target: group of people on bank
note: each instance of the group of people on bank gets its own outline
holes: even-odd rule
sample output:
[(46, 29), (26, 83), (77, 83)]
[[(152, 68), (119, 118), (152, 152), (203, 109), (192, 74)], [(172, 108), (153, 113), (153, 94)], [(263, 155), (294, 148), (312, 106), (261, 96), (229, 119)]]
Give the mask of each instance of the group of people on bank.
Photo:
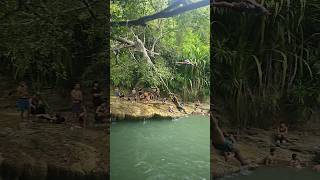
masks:
[[(115, 96), (123, 100), (127, 100), (133, 102), (141, 102), (148, 103), (152, 101), (161, 101), (163, 105), (164, 103), (165, 105), (168, 101), (168, 97), (161, 98), (160, 93), (160, 89), (158, 88), (151, 88), (151, 90), (147, 90), (140, 88), (138, 90), (135, 88), (132, 89), (131, 92), (126, 95), (117, 87), (115, 89)], [(178, 100), (178, 97), (173, 93), (169, 93), (169, 97), (179, 112), (184, 112), (182, 113), (188, 114), (185, 109), (184, 107), (184, 103)], [(199, 109), (200, 107), (200, 101), (198, 100), (195, 104), (195, 110)], [(173, 113), (174, 111), (174, 106), (169, 106), (168, 108), (168, 112)]]
[[(214, 147), (221, 152), (224, 157), (226, 162), (232, 155), (243, 165), (248, 165), (249, 163), (244, 158), (239, 148), (235, 147), (236, 140), (235, 135), (231, 133), (224, 132), (219, 126), (218, 122), (218, 118), (212, 114), (210, 115), (211, 129), (211, 138), (212, 136), (211, 142)], [(289, 141), (287, 136), (288, 134), (288, 128), (285, 123), (280, 123), (280, 125), (277, 129), (275, 136), (275, 142), (276, 146), (280, 146), (281, 144), (285, 144)], [(292, 153), (286, 162), (287, 162), (290, 167), (301, 168), (307, 166), (308, 164), (307, 162), (303, 162), (299, 159), (298, 154)], [(276, 152), (277, 152), (275, 147), (271, 147), (269, 153), (263, 160), (261, 163), (268, 166), (272, 165), (276, 165), (279, 161), (276, 157)], [(315, 166), (312, 168), (320, 173), (320, 164)]]
[[(29, 90), (27, 84), (22, 80), (17, 88), (17, 92), (18, 98), (17, 103), (17, 107), (20, 112), (21, 119), (23, 120), (27, 119), (28, 121), (30, 117), (36, 117), (40, 119), (45, 119), (51, 121), (49, 122), (61, 123), (66, 121), (65, 117), (62, 116), (61, 113), (57, 113), (54, 115), (47, 113), (47, 107), (42, 98), (38, 92), (30, 96)], [(87, 123), (88, 117), (88, 113), (86, 104), (84, 102), (83, 91), (82, 91), (80, 83), (76, 83), (70, 93), (71, 103), (71, 111), (73, 115), (73, 119), (77, 120), (80, 126), (85, 127)], [(109, 121), (108, 118), (109, 113), (107, 104), (105, 98), (103, 98), (103, 92), (96, 80), (93, 84), (91, 91), (92, 99), (92, 108), (94, 115), (95, 123), (103, 123)]]
[(158, 88), (151, 88), (151, 90), (146, 90), (142, 88), (137, 89), (135, 88), (132, 89), (131, 92), (127, 93), (127, 95), (117, 87), (115, 89), (115, 96), (120, 98), (121, 99), (126, 99), (129, 101), (142, 101), (145, 103), (149, 103), (147, 102), (153, 101), (160, 100), (160, 89)]

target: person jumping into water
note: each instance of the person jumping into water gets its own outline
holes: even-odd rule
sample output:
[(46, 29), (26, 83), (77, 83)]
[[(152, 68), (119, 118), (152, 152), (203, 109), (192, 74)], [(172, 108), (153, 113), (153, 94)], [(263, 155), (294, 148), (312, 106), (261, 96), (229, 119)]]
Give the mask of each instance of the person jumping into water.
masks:
[(218, 124), (218, 122), (217, 118), (214, 117), (212, 113), (210, 114), (211, 128), (211, 133), (212, 133), (211, 137), (212, 142), (211, 142), (215, 148), (223, 152), (224, 154), (233, 153), (235, 154), (235, 158), (242, 164), (240, 165), (245, 165), (249, 164), (245, 161), (238, 148), (234, 147), (234, 144), (229, 140), (224, 137), (223, 133)]

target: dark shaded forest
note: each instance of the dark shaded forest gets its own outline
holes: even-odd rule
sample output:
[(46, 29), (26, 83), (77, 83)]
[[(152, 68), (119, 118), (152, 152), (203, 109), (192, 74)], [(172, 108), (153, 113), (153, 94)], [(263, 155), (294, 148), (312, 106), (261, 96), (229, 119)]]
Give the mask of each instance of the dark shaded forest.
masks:
[(108, 2), (103, 0), (52, 1), (42, 0), (29, 0), (27, 1), (11, 0), (0, 1), (0, 28), (1, 32), (0, 37), (0, 55), (1, 75), (10, 80), (16, 81), (25, 80), (33, 90), (38, 90), (42, 87), (66, 88), (69, 89), (75, 81), (80, 81), (84, 86), (91, 85), (94, 80), (98, 80), (102, 82), (104, 77), (106, 81), (108, 77), (104, 76), (108, 67), (106, 49), (108, 45), (107, 37), (108, 19)]
[(269, 10), (272, 15), (262, 16), (255, 14), (241, 13), (223, 9), (214, 8), (211, 12), (213, 22), (211, 27), (212, 37), (212, 42), (211, 46), (213, 55), (211, 62), (212, 82), (211, 86), (213, 94), (211, 97), (223, 116), (233, 125), (239, 127), (257, 126), (262, 127), (269, 127), (282, 121), (292, 124), (301, 125), (311, 120), (317, 121), (319, 112), (320, 92), (320, 40), (320, 2), (315, 0), (289, 1), (280, 1), (267, 0), (259, 2)]

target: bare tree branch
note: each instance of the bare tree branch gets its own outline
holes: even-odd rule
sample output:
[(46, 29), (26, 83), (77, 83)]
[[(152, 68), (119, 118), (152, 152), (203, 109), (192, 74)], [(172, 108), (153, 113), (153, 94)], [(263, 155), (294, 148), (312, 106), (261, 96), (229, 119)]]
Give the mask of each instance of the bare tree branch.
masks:
[(113, 26), (134, 26), (138, 25), (142, 26), (146, 26), (146, 22), (161, 18), (168, 18), (182, 13), (188, 11), (202, 7), (209, 5), (209, 0), (205, 0), (201, 1), (187, 5), (177, 8), (173, 10), (167, 8), (157, 13), (139, 18), (139, 19), (127, 21), (113, 22), (110, 23), (112, 27)]
[(134, 47), (135, 49), (135, 51), (143, 52), (145, 48), (145, 50), (145, 51), (153, 57), (155, 56), (153, 55), (159, 55), (161, 54), (147, 49), (143, 46), (144, 47), (143, 49), (140, 45), (142, 44), (140, 43), (144, 44), (142, 41), (141, 43), (139, 42), (137, 41), (138, 39), (141, 40), (138, 38), (136, 38), (136, 41), (134, 41), (129, 40), (121, 37), (110, 37), (113, 39), (121, 43), (126, 44), (123, 46), (121, 46), (117, 48), (112, 49), (114, 50), (114, 51), (126, 48), (130, 48)]
[(211, 0), (211, 2), (208, 0), (204, 0), (193, 3), (187, 4), (186, 4), (182, 6), (179, 5), (171, 6), (161, 11), (154, 14), (145, 16), (135, 20), (122, 21), (116, 22), (111, 22), (111, 26), (146, 26), (146, 23), (153, 20), (163, 18), (167, 18), (175, 16), (183, 13), (189, 11), (204, 7), (211, 4), (213, 6), (217, 8), (226, 8), (231, 9), (236, 11), (252, 13), (258, 13), (267, 15), (270, 14), (268, 10), (264, 7), (253, 0), (245, 0), (241, 2), (235, 2), (217, 1)]

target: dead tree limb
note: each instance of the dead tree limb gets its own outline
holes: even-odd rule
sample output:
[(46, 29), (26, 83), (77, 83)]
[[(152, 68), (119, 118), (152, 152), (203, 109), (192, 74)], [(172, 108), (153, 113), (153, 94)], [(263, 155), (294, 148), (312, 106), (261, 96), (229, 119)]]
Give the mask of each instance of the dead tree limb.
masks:
[[(113, 37), (111, 38), (121, 43), (125, 44), (125, 45), (118, 48), (112, 49), (114, 50), (118, 50), (126, 48), (135, 48), (135, 51), (143, 52), (144, 50), (140, 46), (140, 42), (137, 42), (137, 37), (135, 41), (133, 41), (120, 37)], [(155, 55), (160, 55), (160, 53), (155, 52), (151, 50), (146, 49), (146, 52), (152, 56), (153, 57)], [(139, 38), (138, 38), (141, 42), (143, 44), (144, 44)]]

